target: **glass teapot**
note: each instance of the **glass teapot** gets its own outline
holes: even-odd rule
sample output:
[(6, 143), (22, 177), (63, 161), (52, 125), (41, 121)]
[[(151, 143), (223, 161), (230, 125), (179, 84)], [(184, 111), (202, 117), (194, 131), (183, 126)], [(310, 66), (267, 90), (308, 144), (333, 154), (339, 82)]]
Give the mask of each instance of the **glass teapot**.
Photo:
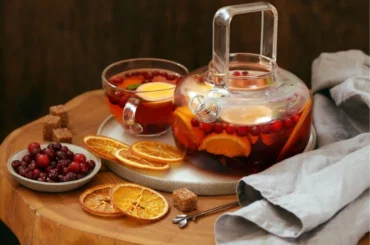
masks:
[[(201, 68), (190, 73), (179, 82), (174, 93), (174, 106), (172, 125), (172, 129), (177, 147), (186, 150), (188, 154), (205, 154), (213, 158), (217, 158), (222, 164), (247, 174), (261, 171), (278, 162), (301, 152), (305, 149), (310, 137), (311, 125), (311, 100), (309, 91), (305, 84), (297, 77), (291, 73), (279, 67), (276, 62), (277, 44), (277, 11), (274, 6), (268, 3), (259, 2), (225, 7), (218, 10), (214, 16), (213, 25), (213, 58), (207, 67)], [(247, 53), (229, 53), (230, 29), (230, 22), (234, 15), (261, 12), (261, 41), (259, 54)]]

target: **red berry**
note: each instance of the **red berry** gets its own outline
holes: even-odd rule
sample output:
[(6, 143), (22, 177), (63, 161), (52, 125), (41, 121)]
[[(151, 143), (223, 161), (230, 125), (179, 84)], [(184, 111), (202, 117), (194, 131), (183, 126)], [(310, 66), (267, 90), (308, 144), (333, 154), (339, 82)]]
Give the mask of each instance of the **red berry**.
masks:
[(60, 151), (67, 153), (69, 149), (68, 148), (67, 146), (62, 146), (60, 149)]
[(237, 128), (236, 132), (238, 136), (242, 137), (247, 135), (249, 130), (247, 126), (241, 126)]
[(153, 79), (154, 76), (151, 74), (145, 74), (144, 77), (144, 79), (149, 80), (149, 81)]
[(300, 117), (301, 116), (297, 114), (293, 116), (293, 119), (295, 123), (298, 123)]
[(272, 129), (274, 132), (278, 132), (283, 128), (283, 124), (282, 121), (275, 121), (272, 125)]
[(134, 72), (133, 71), (132, 76), (139, 76), (141, 74), (138, 72)]
[(109, 102), (114, 105), (118, 104), (119, 102), (119, 98), (117, 98), (113, 96), (108, 96)]
[(159, 75), (159, 71), (153, 71), (152, 74), (154, 76), (158, 76)]
[(88, 169), (94, 169), (96, 164), (95, 163), (93, 160), (89, 160), (88, 162), (87, 160), (87, 165)]
[(207, 134), (212, 132), (212, 125), (210, 124), (204, 123), (200, 123), (200, 127), (206, 134), (207, 132)]
[(168, 74), (166, 77), (167, 80), (174, 80), (176, 77), (177, 76), (171, 75)]
[(44, 153), (47, 155), (50, 160), (51, 160), (55, 159), (56, 155), (56, 151), (55, 153), (54, 149), (50, 148), (46, 148)]
[(230, 125), (227, 125), (225, 128), (225, 130), (227, 134), (231, 134), (235, 133), (235, 127)]
[(72, 162), (68, 167), (68, 172), (71, 172), (76, 173), (80, 172), (80, 163), (78, 162)]
[(118, 103), (120, 107), (124, 108), (128, 100), (128, 97), (127, 96), (123, 96), (119, 101), (119, 103)]
[(17, 169), (20, 165), (21, 167), (20, 161), (18, 160), (14, 160), (14, 162), (13, 160), (11, 164), (14, 169)]
[(159, 75), (163, 77), (167, 77), (167, 73), (165, 72), (160, 72)]
[(45, 154), (39, 154), (38, 156), (37, 154), (36, 161), (36, 165), (39, 167), (47, 167), (50, 161), (47, 155)]
[(199, 125), (199, 121), (193, 118), (191, 120), (191, 125), (194, 127), (198, 127)]
[(87, 163), (80, 163), (80, 172), (85, 174), (86, 172), (87, 174), (88, 168)]
[(117, 85), (118, 84), (122, 83), (123, 79), (120, 77), (114, 77), (116, 78), (112, 78), (111, 77), (110, 82)]
[(68, 167), (64, 167), (62, 171), (63, 174), (65, 175), (69, 172)]
[(29, 144), (28, 147), (28, 151), (31, 153), (34, 149), (38, 149), (41, 150), (41, 148), (40, 144), (36, 142), (33, 142)]
[(123, 94), (121, 93), (123, 92), (117, 91), (114, 92), (114, 98), (115, 96), (118, 100), (121, 96), (122, 97)]
[(243, 75), (245, 76), (249, 74), (248, 73), (247, 71), (243, 71), (242, 74)]
[(125, 76), (127, 77), (131, 77), (133, 75), (130, 73), (126, 73)]
[(85, 155), (81, 154), (82, 153), (78, 153), (74, 155), (73, 162), (75, 162), (82, 163), (80, 162), (86, 163), (86, 159)]
[(234, 71), (233, 74), (233, 76), (240, 76), (240, 72), (238, 71)]
[(222, 133), (223, 129), (223, 126), (220, 124), (217, 124), (213, 125), (213, 131), (216, 133)]
[(286, 118), (284, 121), (284, 126), (288, 128), (292, 127), (294, 123), (294, 121), (290, 118)]
[(34, 169), (33, 172), (35, 178), (38, 178), (41, 172), (39, 169)]
[(22, 161), (29, 162), (27, 163), (31, 162), (32, 159), (31, 155), (25, 155), (22, 159)]
[(260, 134), (261, 130), (260, 126), (254, 126), (250, 128), (250, 133), (254, 136), (258, 136)]
[(267, 124), (262, 126), (262, 130), (261, 130), (263, 134), (267, 134), (271, 133), (272, 129), (272, 128), (271, 124)]

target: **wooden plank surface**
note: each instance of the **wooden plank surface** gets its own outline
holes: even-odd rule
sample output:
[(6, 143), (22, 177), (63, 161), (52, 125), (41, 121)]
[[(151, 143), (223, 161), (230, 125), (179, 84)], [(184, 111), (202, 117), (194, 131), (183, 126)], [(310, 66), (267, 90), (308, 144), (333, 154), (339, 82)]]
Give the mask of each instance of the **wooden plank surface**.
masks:
[[(214, 244), (214, 238), (213, 231), (215, 222), (219, 214), (215, 214), (204, 217), (196, 223), (192, 223), (183, 231), (171, 223), (172, 218), (181, 212), (172, 207), (171, 194), (163, 193), (171, 207), (167, 216), (158, 222), (150, 223), (143, 223), (123, 217), (119, 218), (101, 218), (88, 214), (81, 209), (78, 202), (78, 197), (86, 188), (105, 183), (118, 183), (126, 182), (103, 167), (96, 177), (87, 185), (71, 192), (50, 194), (36, 192), (22, 187), (11, 177), (6, 168), (6, 161), (13, 153), (27, 146), (29, 142), (35, 141), (42, 142), (42, 126), (39, 119), (12, 132), (5, 140), (0, 147), (0, 217), (18, 237), (22, 245), (37, 244), (49, 245), (51, 240), (57, 244), (87, 244), (91, 245), (150, 244)], [(104, 104), (102, 91), (98, 90), (83, 94), (66, 104), (70, 117), (70, 122), (74, 144), (81, 145), (81, 140), (84, 135), (95, 132), (100, 124), (109, 114), (108, 110)], [(236, 196), (223, 196), (211, 197), (203, 196), (199, 198), (198, 212), (236, 200)], [(369, 243), (368, 234), (359, 244), (364, 245)]]

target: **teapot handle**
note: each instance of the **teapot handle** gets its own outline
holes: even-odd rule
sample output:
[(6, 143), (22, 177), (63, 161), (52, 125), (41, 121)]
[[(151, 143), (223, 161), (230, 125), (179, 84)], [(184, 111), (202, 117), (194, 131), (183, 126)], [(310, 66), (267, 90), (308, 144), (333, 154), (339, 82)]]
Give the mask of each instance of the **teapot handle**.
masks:
[(216, 13), (213, 20), (213, 75), (218, 77), (219, 84), (223, 87), (227, 87), (229, 72), (229, 61), (230, 39), (230, 23), (234, 15), (245, 14), (255, 12), (261, 12), (261, 32), (260, 51), (260, 55), (266, 57), (270, 57), (274, 63), (276, 61), (277, 39), (277, 24), (278, 16), (276, 8), (271, 4), (264, 2), (258, 2), (256, 3), (252, 3), (230, 6), (219, 9)]

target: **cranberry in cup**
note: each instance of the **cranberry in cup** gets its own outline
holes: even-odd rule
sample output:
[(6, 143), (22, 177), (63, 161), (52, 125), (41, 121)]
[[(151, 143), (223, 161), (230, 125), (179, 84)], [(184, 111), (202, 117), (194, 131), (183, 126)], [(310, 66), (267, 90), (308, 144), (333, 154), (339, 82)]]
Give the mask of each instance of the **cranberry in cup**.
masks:
[(107, 67), (102, 74), (102, 83), (105, 94), (105, 100), (112, 114), (120, 125), (124, 128), (126, 133), (137, 136), (157, 136), (165, 133), (170, 128), (173, 103), (173, 99), (174, 91), (179, 80), (188, 73), (187, 68), (173, 61), (151, 58), (136, 58), (117, 62)]

